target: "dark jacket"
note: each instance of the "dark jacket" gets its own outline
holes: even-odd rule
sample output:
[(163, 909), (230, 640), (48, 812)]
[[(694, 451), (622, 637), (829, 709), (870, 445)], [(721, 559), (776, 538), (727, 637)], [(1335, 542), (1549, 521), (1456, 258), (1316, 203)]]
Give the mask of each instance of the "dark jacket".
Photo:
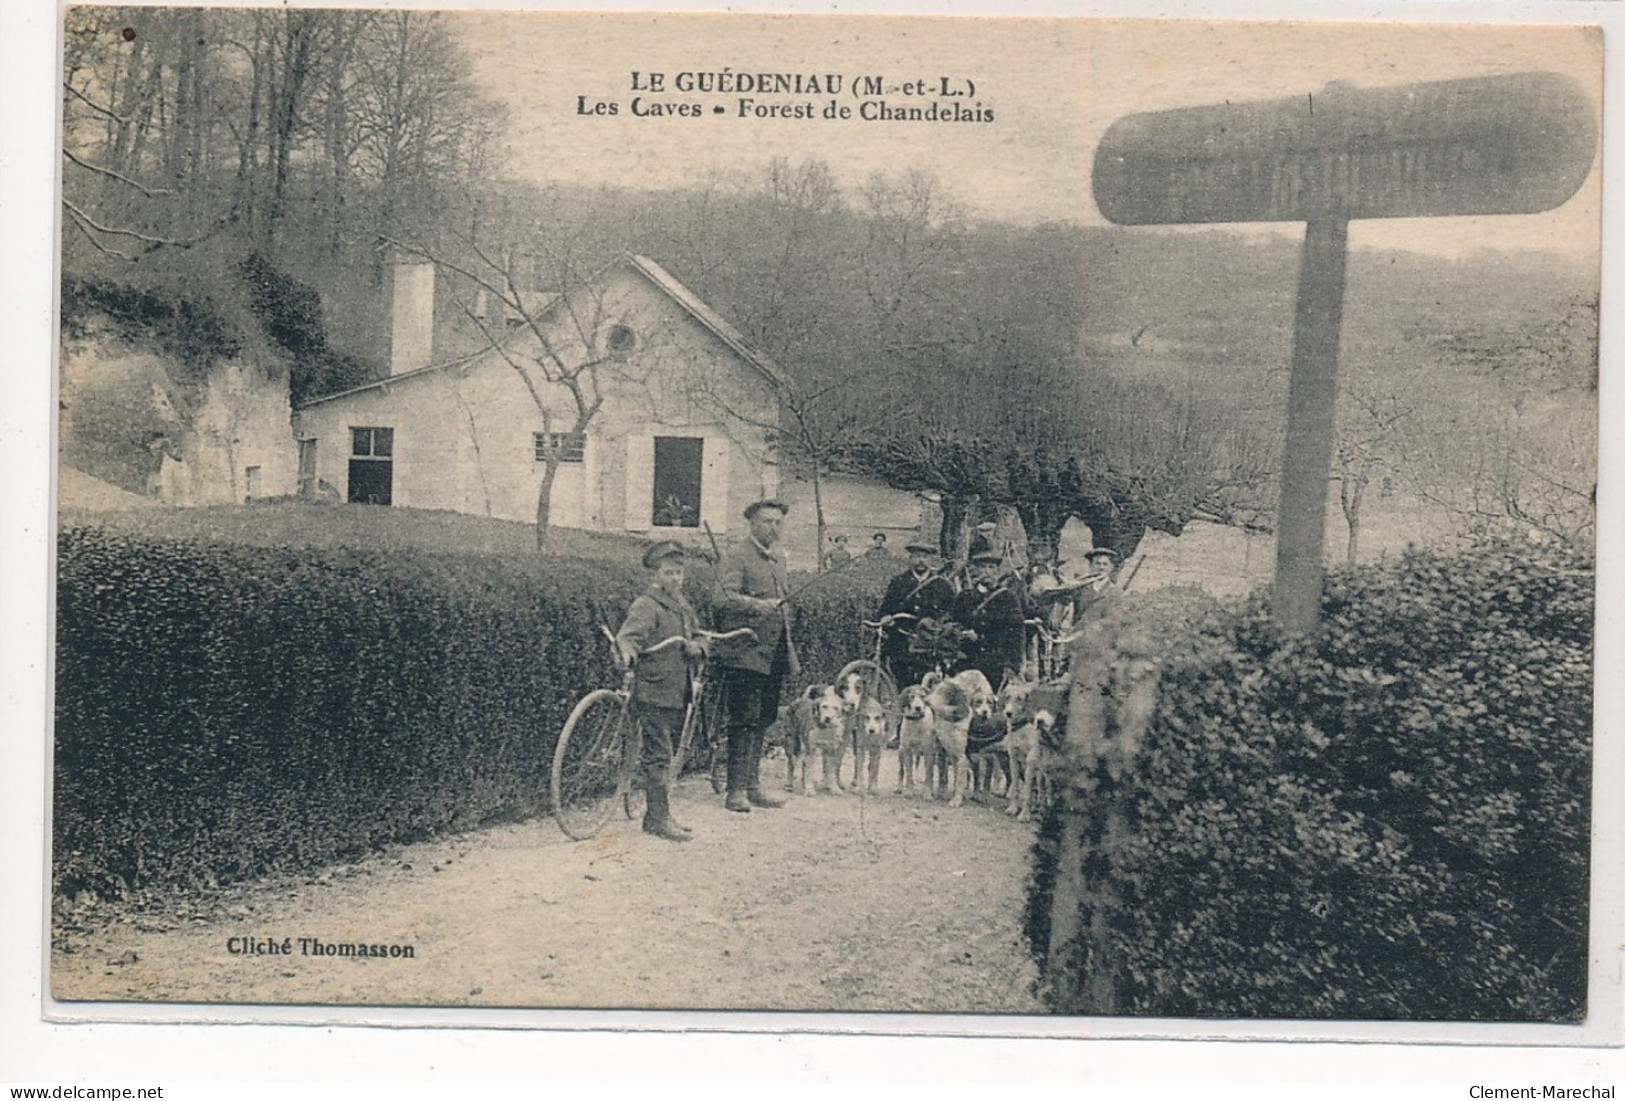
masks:
[(1002, 670), (1020, 671), (1025, 653), (1025, 607), (1017, 593), (1002, 585), (987, 592), (973, 585), (957, 595), (951, 618), (962, 627), (974, 630), (979, 637), (967, 647), (969, 655), (960, 668), (980, 668), (997, 687)]
[[(674, 636), (693, 638), (698, 626), (697, 615), (684, 597), (675, 595), (656, 585), (652, 585), (635, 599), (617, 636), (617, 642), (641, 654), (647, 648)], [(689, 673), (684, 647), (675, 645), (638, 659), (633, 694), (634, 702), (656, 707), (681, 708), (686, 705), (689, 686)]]
[(782, 554), (776, 550), (764, 551), (753, 538), (747, 538), (743, 543), (729, 550), (718, 564), (716, 602), (717, 630), (726, 632), (743, 626), (753, 628), (757, 637), (716, 644), (712, 651), (712, 660), (721, 666), (745, 669), (764, 674), (771, 673), (775, 653), (781, 645), (787, 649), (789, 667), (794, 670), (797, 664), (793, 640), (789, 633), (789, 606), (770, 609), (757, 602), (782, 598), (788, 593), (788, 577)]
[(889, 659), (908, 654), (910, 637), (919, 619), (930, 618), (941, 620), (949, 617), (955, 598), (953, 586), (943, 577), (931, 571), (922, 581), (910, 569), (894, 577), (889, 583), (878, 609), (877, 617), (906, 613), (915, 617), (915, 621), (904, 621), (890, 628), (883, 643), (883, 653)]

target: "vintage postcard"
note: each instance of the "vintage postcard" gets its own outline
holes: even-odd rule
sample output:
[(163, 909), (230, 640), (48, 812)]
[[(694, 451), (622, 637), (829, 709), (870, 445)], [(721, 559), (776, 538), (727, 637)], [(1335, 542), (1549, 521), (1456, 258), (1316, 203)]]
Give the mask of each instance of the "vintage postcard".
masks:
[(1604, 29), (1583, 18), (1559, 25), (966, 16), (76, 5), (62, 9), (48, 1013), (54, 1017), (1133, 1035), (1280, 1036), (1599, 1044), (1619, 1037), (1616, 865), (1594, 727)]

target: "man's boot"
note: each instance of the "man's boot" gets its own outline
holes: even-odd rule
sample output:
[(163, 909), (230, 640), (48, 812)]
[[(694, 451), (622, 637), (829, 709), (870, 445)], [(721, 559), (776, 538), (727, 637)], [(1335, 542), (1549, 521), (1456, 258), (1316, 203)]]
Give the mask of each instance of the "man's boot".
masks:
[(783, 798), (771, 795), (764, 791), (760, 782), (760, 769), (765, 737), (765, 731), (758, 729), (751, 732), (746, 763), (746, 797), (750, 805), (765, 808), (781, 808), (787, 801)]
[(669, 792), (663, 782), (650, 783), (646, 792), (647, 808), (642, 825), (644, 832), (669, 841), (684, 842), (692, 839), (689, 833), (679, 830), (670, 818), (669, 803)]
[(732, 727), (728, 732), (727, 757), (727, 791), (724, 805), (726, 810), (747, 814), (752, 808), (746, 793), (747, 779), (746, 758), (750, 745), (749, 731)]

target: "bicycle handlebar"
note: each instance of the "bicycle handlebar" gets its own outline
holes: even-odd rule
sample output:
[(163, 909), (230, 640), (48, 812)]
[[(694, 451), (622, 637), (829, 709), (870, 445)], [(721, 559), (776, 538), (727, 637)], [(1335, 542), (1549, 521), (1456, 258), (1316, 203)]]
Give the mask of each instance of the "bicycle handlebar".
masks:
[[(741, 627), (727, 632), (717, 632), (701, 629), (695, 631), (695, 637), (708, 641), (730, 641), (743, 638), (747, 636), (755, 637), (756, 633), (752, 627)], [(686, 641), (685, 636), (672, 636), (644, 649), (639, 656), (655, 653)]]
[(1050, 642), (1057, 641), (1058, 637), (1050, 631), (1045, 620), (1033, 618), (1023, 620), (1025, 626), (1034, 630), (1041, 639)]
[(873, 621), (865, 619), (862, 623), (864, 627), (872, 629), (879, 629), (890, 626), (895, 622), (902, 619), (915, 620), (920, 618), (910, 613), (894, 613)]

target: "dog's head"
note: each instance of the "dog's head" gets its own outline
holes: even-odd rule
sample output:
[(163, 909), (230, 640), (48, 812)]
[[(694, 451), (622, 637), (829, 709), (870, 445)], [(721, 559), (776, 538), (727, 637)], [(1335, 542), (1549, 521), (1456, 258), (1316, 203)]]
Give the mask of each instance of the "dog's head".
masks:
[(879, 700), (870, 697), (865, 699), (858, 705), (857, 722), (862, 733), (871, 739), (882, 740), (887, 736), (888, 719), (886, 710)]
[(1064, 738), (1068, 707), (1070, 700), (1069, 689), (1063, 684), (1043, 684), (1035, 688), (1028, 696), (1028, 707), (1033, 725), (1037, 728), (1042, 742), (1046, 745), (1056, 748)]
[(848, 714), (854, 713), (865, 696), (865, 684), (863, 674), (856, 672), (849, 672), (840, 677), (832, 688), (841, 700)]
[(1028, 718), (1028, 705), (1034, 685), (1030, 682), (1015, 680), (1006, 682), (1000, 695), (999, 707), (1007, 725), (1013, 728), (1020, 725)]
[(905, 720), (919, 721), (927, 718), (932, 714), (926, 689), (921, 686), (911, 686), (902, 692), (899, 699), (900, 714)]
[(846, 705), (834, 687), (825, 685), (809, 686), (803, 697), (812, 705), (814, 720), (819, 727), (827, 729), (839, 726), (847, 711)]
[(973, 719), (980, 721), (990, 721), (993, 717), (998, 700), (991, 692), (983, 692), (978, 690), (969, 693), (969, 704)]

